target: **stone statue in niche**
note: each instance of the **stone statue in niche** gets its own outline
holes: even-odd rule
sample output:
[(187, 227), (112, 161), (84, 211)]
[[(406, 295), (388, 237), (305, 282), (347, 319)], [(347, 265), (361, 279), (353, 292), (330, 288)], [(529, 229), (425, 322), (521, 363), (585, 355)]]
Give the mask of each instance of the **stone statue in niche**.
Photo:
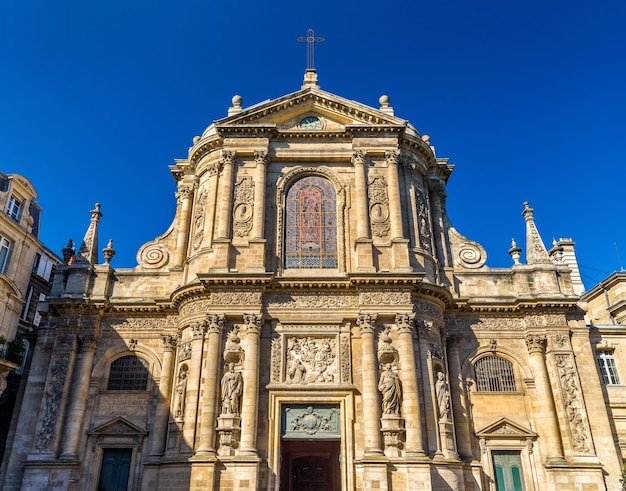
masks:
[(188, 368), (186, 364), (184, 364), (180, 367), (177, 379), (176, 388), (176, 408), (174, 414), (175, 418), (184, 418), (184, 413), (186, 394), (187, 383), (188, 373)]
[(243, 384), (243, 379), (241, 373), (235, 370), (235, 364), (230, 362), (228, 371), (226, 371), (221, 381), (222, 403), (222, 414), (239, 414), (240, 398), (242, 394)]
[(378, 388), (382, 396), (382, 409), (383, 415), (400, 415), (401, 395), (401, 382), (396, 372), (392, 368), (392, 364), (388, 363), (383, 366), (379, 381)]
[(438, 370), (437, 375), (437, 380), (435, 386), (435, 391), (437, 399), (438, 408), (439, 412), (439, 418), (443, 420), (449, 420), (450, 416), (450, 401), (449, 390), (447, 384), (446, 378), (444, 373)]

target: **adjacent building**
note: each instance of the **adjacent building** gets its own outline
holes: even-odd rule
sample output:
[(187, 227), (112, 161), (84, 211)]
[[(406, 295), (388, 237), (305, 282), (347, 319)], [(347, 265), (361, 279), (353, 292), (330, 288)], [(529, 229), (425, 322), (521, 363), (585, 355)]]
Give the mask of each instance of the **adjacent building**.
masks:
[(99, 253), (98, 226), (103, 213), (97, 204), (80, 248), (64, 250), (64, 264), (57, 268), (38, 338), (11, 453), (2, 466), (2, 489), (68, 489), (370, 490), (619, 490), (622, 460), (614, 438), (614, 418), (602, 402), (606, 396), (579, 296), (583, 290), (571, 239), (561, 239), (546, 249), (528, 202), (521, 207), (520, 231), (525, 230), (524, 250), (513, 241), (511, 268), (489, 268), (483, 247), (455, 230), (446, 213), (446, 183), (453, 169), (413, 124), (396, 116), (386, 95), (375, 109), (324, 91), (319, 87), (315, 70), (309, 69), (300, 91), (246, 108), (236, 95), (226, 115), (195, 137), (186, 157), (169, 168), (177, 183), (175, 216), (168, 230), (139, 249), (136, 268), (114, 268), (112, 241)]
[(61, 259), (42, 244), (39, 238), (41, 209), (36, 200), (37, 194), (32, 184), (25, 178), (16, 174), (0, 174), (0, 459), (4, 453), (5, 443), (9, 433), (11, 417), (16, 401), (19, 397), (19, 387), (22, 375), (27, 371), (31, 345), (35, 339), (34, 329), (39, 325), (41, 317), (37, 309), (39, 303), (45, 299), (51, 288), (51, 276), (56, 265), (61, 264)]

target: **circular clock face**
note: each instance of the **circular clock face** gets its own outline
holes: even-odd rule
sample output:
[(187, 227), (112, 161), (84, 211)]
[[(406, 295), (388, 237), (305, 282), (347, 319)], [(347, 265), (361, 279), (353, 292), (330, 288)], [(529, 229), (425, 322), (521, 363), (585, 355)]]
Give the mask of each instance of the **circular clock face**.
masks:
[(322, 128), (322, 124), (318, 117), (313, 116), (309, 116), (304, 118), (300, 121), (300, 127), (301, 129), (310, 130), (317, 130)]

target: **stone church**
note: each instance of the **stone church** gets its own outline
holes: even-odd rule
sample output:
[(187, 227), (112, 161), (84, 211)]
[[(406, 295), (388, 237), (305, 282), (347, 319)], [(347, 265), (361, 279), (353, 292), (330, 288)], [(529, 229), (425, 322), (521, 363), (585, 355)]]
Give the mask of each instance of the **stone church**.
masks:
[(64, 264), (57, 268), (38, 336), (11, 452), (3, 464), (0, 484), (4, 490), (323, 490), (620, 490), (621, 462), (579, 299), (583, 289), (571, 239), (562, 239), (545, 248), (528, 202), (521, 206), (520, 229), (525, 227), (525, 251), (513, 241), (510, 268), (488, 268), (485, 249), (453, 228), (446, 213), (446, 183), (454, 168), (409, 121), (396, 117), (386, 95), (372, 108), (321, 90), (314, 69), (307, 69), (301, 90), (245, 109), (237, 95), (227, 113), (194, 139), (187, 156), (169, 167), (177, 184), (175, 216), (167, 232), (139, 248), (136, 268), (113, 268), (114, 245), (110, 240), (99, 259), (98, 231), (100, 204), (94, 208), (82, 245), (64, 249)]

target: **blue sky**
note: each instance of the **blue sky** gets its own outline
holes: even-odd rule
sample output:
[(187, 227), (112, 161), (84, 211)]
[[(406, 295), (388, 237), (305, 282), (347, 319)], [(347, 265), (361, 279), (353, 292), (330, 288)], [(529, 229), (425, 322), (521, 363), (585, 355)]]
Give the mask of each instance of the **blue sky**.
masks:
[(486, 247), (489, 267), (509, 267), (512, 262), (507, 253), (512, 236), (524, 246), (523, 202), (527, 200), (535, 210), (536, 223), (548, 248), (553, 237), (573, 237), (584, 281), (588, 287), (626, 263), (626, 234), (623, 197), (626, 96), (625, 86), (626, 6), (623, 2), (522, 1), (338, 2), (308, 2), (112, 1), (102, 4), (75, 0), (0, 2), (0, 172), (24, 174), (36, 187), (43, 211), (41, 240), (58, 254), (69, 239), (82, 240), (94, 203), (101, 202), (100, 249), (112, 237), (117, 254), (112, 263), (115, 267), (133, 267), (138, 247), (166, 231), (175, 213), (175, 185), (168, 168), (176, 158), (185, 158), (192, 139), (214, 120), (224, 117), (233, 95), (240, 94), (244, 107), (299, 90), (306, 65), (306, 47), (295, 40), (310, 28), (326, 40), (315, 49), (320, 88), (377, 108), (379, 95), (389, 94), (396, 116), (410, 120), (422, 134), (430, 135), (439, 157), (447, 157), (456, 166), (448, 185), (448, 212), (453, 225), (464, 235)]

